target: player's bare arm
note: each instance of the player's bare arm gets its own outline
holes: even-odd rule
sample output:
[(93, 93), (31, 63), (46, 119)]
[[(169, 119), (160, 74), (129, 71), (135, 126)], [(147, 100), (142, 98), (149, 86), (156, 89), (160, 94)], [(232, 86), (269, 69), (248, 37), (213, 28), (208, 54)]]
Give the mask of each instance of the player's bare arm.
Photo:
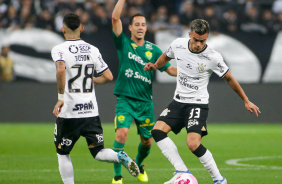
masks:
[[(145, 65), (144, 69), (145, 71), (150, 70), (155, 70), (161, 67), (165, 66), (165, 64), (166, 64), (172, 59), (168, 57), (167, 58), (166, 53), (163, 53), (158, 59), (155, 63), (155, 64), (150, 63), (150, 62)], [(177, 75), (176, 73), (175, 77)]]
[(225, 74), (224, 78), (225, 78), (227, 82), (230, 86), (240, 97), (243, 100), (245, 104), (246, 109), (252, 113), (254, 112), (258, 117), (258, 113), (261, 113), (258, 107), (250, 101), (249, 100), (245, 93), (240, 85), (232, 75), (230, 71), (229, 71)]
[(172, 76), (177, 76), (177, 68), (173, 67), (174, 66), (169, 66), (165, 71), (166, 73)]
[(93, 77), (93, 79), (94, 85), (100, 84), (104, 84), (113, 80), (113, 76), (111, 71), (109, 70), (111, 69), (108, 69), (104, 71), (101, 75), (102, 76), (97, 77)]
[(55, 106), (53, 110), (53, 115), (54, 113), (55, 117), (59, 117), (58, 116), (61, 111), (62, 106), (63, 108), (64, 103), (63, 98), (65, 87), (65, 62), (63, 61), (57, 61), (56, 64), (57, 73), (56, 74), (57, 79), (58, 97), (58, 101)]
[(112, 14), (112, 27), (113, 31), (117, 37), (122, 33), (122, 23), (120, 18), (122, 11), (125, 1), (126, 0), (118, 0), (117, 4), (116, 4)]

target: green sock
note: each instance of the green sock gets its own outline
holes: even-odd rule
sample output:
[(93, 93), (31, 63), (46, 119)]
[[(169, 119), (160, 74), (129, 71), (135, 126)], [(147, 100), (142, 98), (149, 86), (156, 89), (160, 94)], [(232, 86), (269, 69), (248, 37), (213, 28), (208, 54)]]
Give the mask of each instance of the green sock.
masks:
[[(122, 143), (115, 141), (113, 145), (113, 150), (116, 152), (123, 151), (124, 149), (124, 147), (125, 143)], [(115, 172), (114, 176), (122, 176), (121, 171), (121, 164), (119, 163), (114, 163), (114, 172)]]
[(144, 159), (148, 156), (150, 152), (151, 146), (150, 147), (146, 147), (142, 145), (141, 141), (138, 147), (138, 153), (135, 160), (136, 164), (140, 167), (142, 166), (142, 163)]

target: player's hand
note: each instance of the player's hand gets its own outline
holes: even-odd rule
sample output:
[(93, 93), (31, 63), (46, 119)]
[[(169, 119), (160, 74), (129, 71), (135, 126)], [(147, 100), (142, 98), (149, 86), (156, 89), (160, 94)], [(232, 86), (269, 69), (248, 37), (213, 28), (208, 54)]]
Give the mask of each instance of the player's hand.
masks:
[(157, 66), (156, 65), (149, 62), (149, 63), (146, 64), (144, 68), (145, 71), (149, 71), (148, 70), (150, 71), (158, 69), (157, 68)]
[(62, 108), (64, 104), (64, 101), (60, 100), (59, 99), (55, 106), (53, 110), (53, 113), (56, 118), (58, 118), (59, 113), (60, 113)]
[(261, 113), (259, 109), (256, 105), (249, 101), (245, 103), (245, 106), (247, 110), (251, 112), (252, 113), (250, 114), (255, 113), (257, 117), (259, 112), (260, 113)]

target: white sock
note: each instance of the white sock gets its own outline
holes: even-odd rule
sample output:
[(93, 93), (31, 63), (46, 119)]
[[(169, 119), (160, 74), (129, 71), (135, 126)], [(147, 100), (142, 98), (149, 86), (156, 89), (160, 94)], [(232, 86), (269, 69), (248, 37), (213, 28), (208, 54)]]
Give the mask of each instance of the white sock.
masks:
[(166, 139), (162, 139), (162, 140), (157, 142), (158, 147), (159, 147), (164, 155), (171, 163), (175, 168), (176, 170), (181, 171), (186, 171), (188, 170), (186, 166), (183, 161), (178, 152), (178, 150), (176, 146), (172, 140), (168, 137), (164, 138)]
[(114, 151), (113, 150), (108, 148), (103, 148), (105, 149), (100, 150), (96, 156), (95, 159), (101, 161), (113, 163), (113, 162), (117, 162), (119, 161), (118, 158), (118, 153)]
[(69, 153), (68, 155), (63, 155), (57, 154), (58, 157), (59, 169), (63, 183), (66, 184), (74, 184), (74, 172), (73, 167)]
[(209, 173), (210, 175), (213, 179), (214, 180), (222, 180), (223, 178), (218, 169), (214, 159), (210, 151), (208, 149), (205, 154), (203, 156), (199, 157), (200, 162), (202, 163)]

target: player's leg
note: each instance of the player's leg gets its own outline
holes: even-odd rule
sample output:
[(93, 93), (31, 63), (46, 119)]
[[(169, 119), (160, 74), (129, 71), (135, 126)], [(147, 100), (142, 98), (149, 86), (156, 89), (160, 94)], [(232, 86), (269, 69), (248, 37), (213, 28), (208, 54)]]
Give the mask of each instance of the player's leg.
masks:
[[(118, 96), (117, 99), (117, 103), (115, 113), (115, 128), (116, 132), (115, 137), (115, 141), (113, 145), (113, 149), (115, 152), (124, 151), (125, 142), (126, 142), (128, 136), (129, 130), (131, 124), (133, 119), (131, 115), (132, 109), (129, 99), (123, 96)], [(122, 179), (121, 164), (119, 163), (114, 163), (114, 178), (111, 183), (117, 183), (121, 184), (122, 183)]]
[(194, 155), (196, 155), (207, 170), (211, 176), (215, 183), (220, 182), (217, 184), (223, 184), (227, 183), (226, 179), (221, 175), (213, 157), (210, 151), (201, 144), (201, 137), (207, 135), (207, 131), (206, 122), (208, 114), (208, 106), (206, 105), (193, 105), (188, 108), (188, 112), (189, 112), (186, 118), (185, 119), (185, 124), (187, 132), (187, 145)]
[(192, 174), (190, 172), (183, 161), (178, 152), (178, 150), (175, 144), (167, 135), (168, 132), (171, 131), (171, 127), (164, 122), (162, 121), (157, 121), (157, 122), (153, 130), (152, 129), (152, 134), (155, 141), (165, 157), (167, 158), (174, 167), (176, 171), (174, 174), (174, 176), (168, 181), (164, 183), (167, 184), (173, 184), (177, 177), (182, 173), (188, 173)]
[(140, 174), (138, 177), (139, 180), (143, 182), (148, 182), (148, 177), (147, 172), (144, 170), (143, 165), (144, 167), (143, 162), (145, 158), (149, 155), (151, 148), (152, 142), (152, 138), (151, 131), (153, 128), (155, 124), (154, 108), (153, 103), (152, 101), (147, 102), (141, 101), (136, 101), (132, 104), (134, 112), (132, 114), (134, 118), (137, 128), (138, 133), (140, 136), (140, 142), (138, 146), (138, 150), (137, 155), (135, 159), (135, 161), (138, 165), (140, 170)]
[(85, 118), (85, 119), (82, 131), (82, 135), (86, 138), (88, 145), (88, 147), (93, 157), (97, 160), (105, 162), (116, 163), (120, 163), (125, 166), (130, 173), (134, 176), (136, 176), (139, 174), (139, 170), (137, 164), (124, 152), (116, 152), (111, 149), (107, 148), (104, 148), (103, 130), (101, 124), (101, 122), (99, 116), (91, 118)]
[(75, 143), (78, 139), (80, 136), (80, 132), (76, 131), (77, 127), (77, 123), (75, 120), (69, 119), (58, 118), (56, 121), (55, 127), (54, 140), (57, 152), (58, 160), (59, 170), (62, 180), (64, 184), (74, 184), (74, 172), (72, 162), (70, 156), (70, 152), (72, 149)]

